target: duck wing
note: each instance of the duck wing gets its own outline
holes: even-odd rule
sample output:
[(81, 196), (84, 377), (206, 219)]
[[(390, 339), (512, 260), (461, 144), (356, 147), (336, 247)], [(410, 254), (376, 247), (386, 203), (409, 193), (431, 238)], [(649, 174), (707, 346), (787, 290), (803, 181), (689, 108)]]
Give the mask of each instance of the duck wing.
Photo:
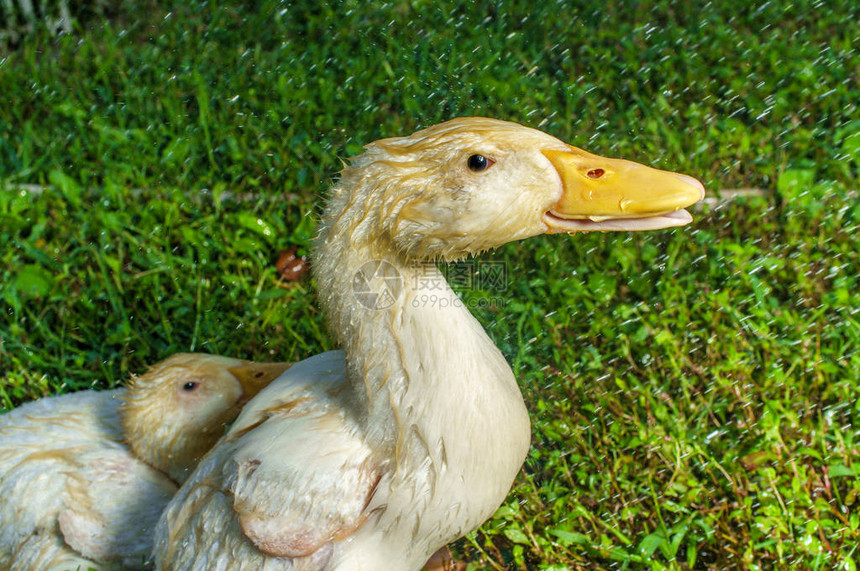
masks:
[[(267, 421), (245, 436), (225, 474), (225, 485), (234, 497), (234, 505), (243, 533), (262, 551), (273, 556), (306, 557), (320, 549), (327, 543), (349, 536), (366, 518), (366, 508), (379, 480), (379, 474), (365, 444), (353, 434), (340, 414), (311, 407), (304, 409), (297, 407), (285, 412), (273, 412)], [(275, 446), (280, 442), (286, 444), (290, 453), (284, 456)]]
[[(344, 385), (344, 362), (342, 352), (328, 352), (298, 363), (249, 403), (226, 436), (206, 458), (176, 496), (160, 522), (155, 553), (158, 563), (165, 569), (201, 568), (201, 561), (208, 558), (208, 564), (228, 551), (237, 559), (236, 551), (245, 548), (231, 536), (238, 533), (263, 554), (291, 559), (311, 558), (296, 568), (322, 568), (330, 555), (333, 542), (346, 538), (362, 524), (368, 516), (367, 509), (382, 473), (353, 421), (344, 413), (342, 405), (333, 400)], [(224, 543), (218, 546), (197, 546), (195, 555), (177, 552), (179, 538), (194, 538), (200, 529), (217, 530)]]
[(141, 564), (150, 553), (155, 528), (161, 513), (177, 490), (177, 485), (163, 474), (135, 458), (126, 448), (105, 448), (87, 452), (78, 458), (81, 467), (71, 476), (64, 508), (58, 514), (59, 529), (66, 544), (83, 556), (99, 561), (123, 561), (130, 565)]

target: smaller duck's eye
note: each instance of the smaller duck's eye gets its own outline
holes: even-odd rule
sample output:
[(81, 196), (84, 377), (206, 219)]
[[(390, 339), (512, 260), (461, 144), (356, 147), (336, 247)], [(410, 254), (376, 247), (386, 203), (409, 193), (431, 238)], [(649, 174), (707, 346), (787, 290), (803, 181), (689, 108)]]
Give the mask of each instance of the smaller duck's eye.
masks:
[(482, 155), (478, 154), (474, 154), (468, 158), (467, 163), (469, 169), (475, 172), (481, 172), (487, 170), (494, 162), (486, 157)]
[(191, 392), (197, 388), (198, 384), (197, 382), (188, 382), (183, 385), (182, 389), (187, 392)]

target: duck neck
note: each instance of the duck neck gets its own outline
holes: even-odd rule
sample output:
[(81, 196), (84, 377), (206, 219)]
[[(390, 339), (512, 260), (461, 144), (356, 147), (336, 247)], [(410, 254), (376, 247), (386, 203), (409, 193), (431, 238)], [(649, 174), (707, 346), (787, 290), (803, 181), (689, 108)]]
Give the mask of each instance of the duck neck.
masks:
[[(401, 448), (411, 441), (421, 441), (428, 448), (443, 442), (446, 433), (454, 434), (461, 430), (497, 430), (494, 424), (508, 422), (512, 415), (522, 422), (513, 426), (520, 444), (528, 441), (528, 421), (521, 395), (509, 365), (480, 325), (469, 312), (433, 263), (411, 263), (393, 254), (383, 255), (375, 245), (362, 246), (345, 234), (331, 233), (328, 240), (322, 239), (318, 245), (314, 266), (323, 305), (335, 335), (345, 350), (349, 391), (346, 403), (364, 429), (370, 445), (393, 453), (399, 462), (404, 454), (413, 455)], [(448, 452), (423, 450), (433, 456), (444, 457)], [(347, 244), (335, 245), (337, 235)], [(407, 438), (413, 432), (419, 438)]]

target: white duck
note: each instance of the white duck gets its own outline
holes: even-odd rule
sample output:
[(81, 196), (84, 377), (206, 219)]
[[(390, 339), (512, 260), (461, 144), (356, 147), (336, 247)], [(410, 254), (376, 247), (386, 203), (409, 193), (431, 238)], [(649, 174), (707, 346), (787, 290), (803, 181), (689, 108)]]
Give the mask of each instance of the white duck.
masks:
[(139, 571), (151, 549), (154, 527), (159, 515), (201, 456), (224, 434), (225, 426), (237, 416), (243, 404), (289, 366), (281, 363), (256, 363), (206, 354), (177, 354), (151, 367), (146, 374), (133, 379), (129, 388), (109, 391), (86, 391), (43, 399), (23, 405), (0, 418), (0, 570), (41, 571), (48, 569), (114, 569), (126, 566)]
[[(326, 316), (343, 350), (324, 353), (296, 364), (252, 401), (171, 502), (156, 529), (155, 563), (162, 570), (416, 570), (439, 548), (474, 529), (491, 516), (504, 499), (527, 453), (530, 436), (529, 418), (514, 376), (506, 360), (442, 278), (432, 261), (456, 259), (541, 233), (654, 229), (683, 225), (692, 220), (684, 208), (703, 198), (703, 185), (690, 177), (588, 154), (544, 133), (512, 123), (482, 118), (460, 118), (402, 137), (374, 142), (343, 171), (323, 213), (313, 266)], [(435, 283), (434, 304), (420, 286)]]

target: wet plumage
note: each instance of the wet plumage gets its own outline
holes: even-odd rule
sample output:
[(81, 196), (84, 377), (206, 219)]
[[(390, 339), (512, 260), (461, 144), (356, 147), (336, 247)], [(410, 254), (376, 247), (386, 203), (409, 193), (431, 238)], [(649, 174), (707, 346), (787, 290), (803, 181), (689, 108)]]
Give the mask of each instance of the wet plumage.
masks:
[[(157, 528), (154, 561), (163, 570), (418, 570), (433, 552), (481, 525), (502, 503), (528, 451), (530, 432), (528, 414), (509, 364), (437, 271), (435, 259), (455, 260), (541, 233), (653, 229), (686, 224), (691, 217), (682, 209), (702, 198), (702, 185), (689, 177), (588, 154), (539, 131), (493, 119), (463, 118), (437, 125), (409, 136), (374, 142), (342, 172), (323, 213), (312, 265), (325, 315), (343, 350), (324, 353), (300, 362), (250, 402), (226, 436), (204, 460), (167, 508)], [(429, 281), (436, 285), (431, 302), (420, 285)]]

